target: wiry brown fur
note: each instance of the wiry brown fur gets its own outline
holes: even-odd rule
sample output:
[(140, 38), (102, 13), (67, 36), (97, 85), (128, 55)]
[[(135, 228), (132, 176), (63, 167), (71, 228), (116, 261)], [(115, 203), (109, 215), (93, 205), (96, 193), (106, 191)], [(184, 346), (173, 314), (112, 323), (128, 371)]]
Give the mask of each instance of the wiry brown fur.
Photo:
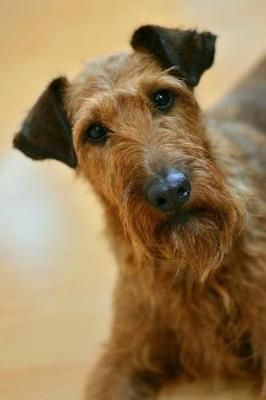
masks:
[[(230, 121), (227, 130), (214, 119), (209, 132), (192, 93), (181, 81), (169, 76), (167, 71), (163, 72), (149, 57), (135, 54), (130, 56), (121, 55), (110, 59), (111, 67), (108, 75), (109, 60), (104, 60), (102, 67), (104, 76), (98, 82), (98, 70), (94, 77), (88, 72), (87, 82), (75, 83), (68, 96), (70, 110), (80, 104), (74, 128), (74, 140), (79, 160), (79, 172), (90, 180), (105, 206), (108, 230), (120, 264), (119, 281), (115, 298), (115, 315), (111, 338), (94, 379), (88, 389), (88, 399), (139, 399), (152, 389), (139, 383), (145, 381), (157, 387), (163, 379), (171, 378), (182, 371), (190, 376), (209, 375), (222, 377), (243, 373), (248, 370), (259, 371), (266, 344), (266, 325), (265, 206), (262, 202), (261, 183), (258, 185), (260, 171), (253, 171), (252, 165), (247, 168), (247, 160), (243, 151), (227, 132), (232, 127), (240, 136), (242, 129), (253, 135), (252, 148), (265, 139), (251, 126), (238, 126), (236, 122)], [(166, 216), (150, 206), (143, 197), (143, 184), (161, 167), (161, 163), (189, 171), (194, 194), (188, 206), (196, 210), (195, 217), (183, 224), (169, 225)], [(154, 115), (148, 100), (149, 89), (168, 87), (178, 95), (175, 109), (167, 116)], [(84, 129), (96, 116), (100, 116), (100, 121), (112, 131), (111, 144), (103, 150), (81, 142)], [(91, 84), (98, 88), (91, 98), (83, 100), (84, 90), (89, 92)]]
[[(266, 313), (265, 150), (266, 121), (258, 114), (265, 97), (254, 94), (253, 100), (242, 116), (242, 104), (250, 90), (266, 87), (266, 60), (261, 63), (259, 70), (248, 76), (248, 81), (239, 86), (226, 100), (211, 111), (207, 117), (203, 116), (190, 87), (181, 79), (172, 75), (171, 69), (165, 69), (149, 54), (137, 51), (131, 54), (118, 54), (90, 63), (84, 72), (68, 86), (65, 101), (68, 117), (73, 127), (73, 140), (77, 161), (77, 172), (89, 180), (101, 200), (105, 210), (108, 233), (119, 264), (119, 273), (114, 305), (114, 317), (111, 335), (104, 352), (88, 384), (86, 400), (135, 400), (154, 399), (165, 382), (174, 380), (182, 374), (188, 377), (210, 376), (217, 379), (246, 375), (256, 382), (262, 399), (266, 399)], [(177, 215), (173, 218), (150, 205), (145, 198), (144, 188), (155, 174), (168, 167), (179, 168), (188, 174), (192, 189), (192, 196), (182, 212), (182, 220)], [(159, 88), (169, 89), (176, 95), (175, 106), (166, 114), (157, 113), (150, 101), (150, 93)], [(84, 141), (86, 128), (97, 121), (109, 129), (110, 135), (104, 146), (96, 146)], [(233, 104), (235, 112), (228, 112), (227, 104)]]

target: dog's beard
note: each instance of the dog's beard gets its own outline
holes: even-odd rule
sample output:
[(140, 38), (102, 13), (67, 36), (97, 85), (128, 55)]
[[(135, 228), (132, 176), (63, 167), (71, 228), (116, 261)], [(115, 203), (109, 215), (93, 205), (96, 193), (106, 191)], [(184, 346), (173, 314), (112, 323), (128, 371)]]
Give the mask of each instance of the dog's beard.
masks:
[(174, 214), (165, 214), (152, 207), (133, 192), (128, 196), (127, 203), (123, 209), (121, 217), (126, 232), (138, 254), (146, 257), (164, 261), (173, 261), (181, 268), (193, 268), (198, 275), (200, 279), (204, 279), (210, 271), (218, 267), (229, 252), (233, 244), (234, 240), (242, 229), (244, 218), (244, 213), (240, 205), (225, 186), (220, 179), (215, 180), (204, 179), (201, 175), (201, 179), (194, 183), (197, 188), (197, 192), (186, 207), (182, 208)]
[(209, 210), (189, 211), (184, 223), (177, 222), (173, 225), (166, 224), (159, 232), (157, 237), (158, 241), (161, 245), (161, 255), (167, 259), (177, 259), (181, 268), (193, 267), (197, 275), (202, 279), (207, 275), (209, 271), (218, 267), (232, 246), (233, 235), (227, 213)]

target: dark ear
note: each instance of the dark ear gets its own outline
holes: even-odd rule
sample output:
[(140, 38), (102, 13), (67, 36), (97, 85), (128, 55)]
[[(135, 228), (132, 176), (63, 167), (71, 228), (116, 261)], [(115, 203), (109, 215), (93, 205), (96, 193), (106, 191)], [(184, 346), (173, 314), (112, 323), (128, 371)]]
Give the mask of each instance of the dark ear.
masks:
[(21, 129), (16, 135), (13, 141), (14, 147), (18, 149), (28, 156), (34, 159), (39, 160), (51, 158), (61, 161), (74, 168), (77, 164), (76, 157), (73, 149), (72, 138), (72, 132), (70, 123), (67, 116), (64, 104), (64, 98), (66, 89), (68, 85), (66, 78), (61, 77), (52, 81), (33, 107), (24, 121)]
[(141, 27), (135, 31), (132, 37), (131, 42), (133, 49), (149, 53), (157, 59), (163, 68), (167, 68), (175, 66), (179, 67), (178, 73), (184, 78), (187, 84), (192, 87), (197, 85), (203, 72), (211, 66), (214, 60), (216, 36), (209, 32), (198, 33), (197, 31), (193, 30), (167, 29), (162, 27), (151, 25)]

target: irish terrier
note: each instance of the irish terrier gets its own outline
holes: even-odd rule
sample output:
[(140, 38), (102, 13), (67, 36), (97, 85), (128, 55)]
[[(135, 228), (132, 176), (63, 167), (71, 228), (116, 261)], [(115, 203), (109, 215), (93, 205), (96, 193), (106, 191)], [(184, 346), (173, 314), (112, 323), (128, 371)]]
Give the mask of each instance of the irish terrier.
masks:
[(108, 232), (119, 266), (118, 281), (115, 294), (114, 318), (110, 338), (87, 388), (87, 400), (134, 400), (155, 399), (163, 385), (182, 376), (193, 378), (201, 376), (223, 379), (244, 375), (256, 384), (261, 399), (266, 399), (266, 272), (265, 192), (266, 162), (265, 142), (266, 120), (266, 58), (219, 104), (204, 117), (196, 101), (193, 90), (204, 71), (213, 65), (216, 35), (206, 32), (164, 28), (150, 25), (136, 29), (131, 40), (133, 52), (115, 54), (90, 62), (83, 72), (70, 83), (64, 76), (54, 80), (43, 93), (31, 110), (14, 140), (14, 146), (33, 159), (53, 158), (64, 162), (86, 178), (92, 185), (104, 207)]

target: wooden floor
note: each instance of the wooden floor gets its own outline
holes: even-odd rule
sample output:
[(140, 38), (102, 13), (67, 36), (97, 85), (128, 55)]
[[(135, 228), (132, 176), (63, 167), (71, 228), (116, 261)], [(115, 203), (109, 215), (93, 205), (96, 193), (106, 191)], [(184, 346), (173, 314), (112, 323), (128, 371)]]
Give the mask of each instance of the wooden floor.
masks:
[[(0, 310), (0, 400), (81, 400), (86, 377), (108, 333), (111, 307), (111, 294), (115, 277), (115, 264), (104, 236), (101, 210), (88, 185), (76, 179), (72, 171), (56, 162), (33, 163), (11, 148), (11, 139), (26, 111), (50, 79), (65, 72), (70, 78), (77, 72), (85, 59), (105, 53), (129, 48), (128, 41), (133, 29), (142, 23), (155, 23), (172, 26), (195, 27), (212, 30), (219, 36), (216, 66), (204, 78), (197, 94), (202, 105), (208, 106), (226, 92), (233, 82), (252, 65), (266, 49), (266, 4), (264, 0), (225, 0), (221, 1), (171, 0), (98, 1), (82, 0), (0, 0), (0, 52), (1, 56), (0, 73)], [(164, 398), (188, 400), (208, 399), (231, 400), (251, 398), (245, 385), (239, 384), (227, 391), (220, 388), (211, 393), (208, 384), (196, 386), (184, 385), (175, 393)]]

